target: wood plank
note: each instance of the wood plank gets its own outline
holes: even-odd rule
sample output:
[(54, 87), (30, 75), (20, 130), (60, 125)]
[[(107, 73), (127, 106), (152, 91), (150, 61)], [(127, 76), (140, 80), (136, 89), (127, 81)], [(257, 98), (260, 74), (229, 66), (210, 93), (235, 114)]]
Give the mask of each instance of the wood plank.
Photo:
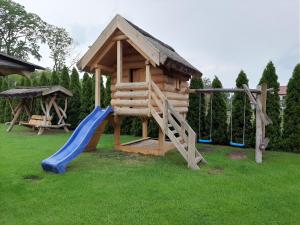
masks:
[(119, 107), (114, 107), (114, 111), (115, 115), (119, 115), (136, 116), (148, 116), (149, 112), (149, 109), (147, 108), (137, 109), (139, 108), (129, 108), (121, 107), (123, 108)]
[(121, 98), (128, 99), (143, 98), (147, 98), (148, 100), (149, 91), (147, 90), (145, 91), (141, 90), (143, 91), (136, 90), (138, 91), (119, 91), (115, 92), (112, 96), (112, 98), (118, 98), (123, 99)]
[(122, 81), (123, 65), (123, 52), (122, 41), (118, 40), (120, 41), (117, 41), (117, 84), (121, 83)]
[(117, 106), (134, 107), (148, 107), (148, 99), (144, 100), (134, 100), (116, 99), (112, 99), (111, 101), (111, 105), (113, 106)]
[(95, 71), (95, 106), (96, 106), (100, 107), (101, 105), (101, 70), (98, 66)]
[(148, 83), (146, 82), (135, 82), (133, 83), (117, 83), (116, 85), (116, 89), (119, 90), (147, 90), (148, 88)]

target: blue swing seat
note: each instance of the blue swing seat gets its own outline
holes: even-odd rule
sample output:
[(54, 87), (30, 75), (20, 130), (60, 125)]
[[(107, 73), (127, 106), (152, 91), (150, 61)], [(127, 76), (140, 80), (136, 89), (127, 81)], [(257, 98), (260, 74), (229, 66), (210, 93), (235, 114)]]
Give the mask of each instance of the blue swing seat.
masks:
[(232, 141), (230, 141), (230, 146), (234, 147), (243, 148), (245, 147), (245, 144), (241, 143), (237, 143)]
[(198, 143), (202, 143), (211, 144), (213, 142), (212, 139), (198, 139)]

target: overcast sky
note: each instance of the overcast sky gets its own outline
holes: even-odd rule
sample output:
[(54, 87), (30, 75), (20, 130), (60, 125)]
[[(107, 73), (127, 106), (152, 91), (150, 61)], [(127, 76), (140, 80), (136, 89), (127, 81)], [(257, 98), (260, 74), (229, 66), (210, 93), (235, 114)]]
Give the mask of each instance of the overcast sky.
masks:
[[(24, 5), (28, 11), (38, 14), (43, 20), (54, 25), (66, 28), (74, 39), (76, 44), (73, 54), (82, 56), (88, 48), (95, 40), (104, 28), (117, 13), (121, 15), (164, 42), (170, 45), (180, 54), (195, 66), (207, 77), (212, 79), (216, 74), (220, 79), (225, 87), (233, 86), (237, 75), (241, 69), (245, 71), (250, 81), (250, 86), (254, 87), (258, 82), (265, 66), (271, 59), (274, 63), (281, 83), (286, 85), (296, 64), (300, 62), (299, 0), (228, 0), (224, 1), (216, 0), (154, 0), (150, 1), (140, 0), (101, 0), (87, 0), (83, 1), (67, 0), (15, 0), (20, 4)], [(52, 66), (51, 61), (48, 57), (47, 50), (43, 48), (43, 58), (39, 64), (50, 67)]]

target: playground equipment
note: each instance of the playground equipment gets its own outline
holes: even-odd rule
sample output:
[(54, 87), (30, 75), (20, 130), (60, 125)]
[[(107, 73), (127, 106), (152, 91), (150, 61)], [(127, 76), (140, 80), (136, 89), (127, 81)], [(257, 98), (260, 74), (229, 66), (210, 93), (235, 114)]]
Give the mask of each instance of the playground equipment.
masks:
[[(13, 117), (12, 121), (8, 123), (9, 127), (7, 128), (7, 132), (10, 132), (19, 119), (23, 112), (25, 112), (29, 120), (25, 121), (19, 121), (19, 124), (28, 127), (35, 129), (38, 129), (38, 135), (41, 135), (45, 129), (50, 128), (55, 129), (60, 128), (64, 128), (65, 131), (68, 132), (68, 126), (71, 125), (64, 122), (67, 117), (67, 113), (68, 97), (72, 96), (71, 92), (61, 86), (42, 86), (40, 87), (20, 87), (7, 90), (0, 93), (0, 97), (6, 98), (10, 106)], [(40, 101), (40, 105), (43, 113), (43, 115), (32, 115), (33, 108), (33, 104), (36, 100)], [(57, 124), (52, 124), (52, 119), (56, 112), (58, 119)], [(58, 99), (62, 99), (64, 102), (64, 109), (59, 105), (57, 101)], [(52, 112), (52, 108), (54, 108), (54, 112)]]
[[(101, 135), (99, 130), (94, 128), (97, 126), (101, 127), (104, 122), (109, 120), (114, 127), (115, 149), (123, 151), (153, 155), (163, 155), (170, 150), (176, 148), (187, 162), (189, 168), (198, 169), (198, 163), (206, 161), (195, 147), (196, 135), (185, 119), (188, 110), (189, 96), (189, 86), (188, 81), (192, 76), (201, 77), (201, 72), (194, 67), (179, 55), (173, 48), (157, 39), (121, 16), (117, 15), (105, 29), (77, 64), (78, 69), (91, 73), (95, 73), (95, 107), (100, 106), (101, 73), (112, 77), (111, 89), (112, 93), (111, 103), (113, 110), (111, 117), (107, 116), (92, 126), (87, 122), (82, 123), (78, 128), (78, 134), (71, 138), (66, 145), (49, 159), (42, 163), (44, 169), (56, 172), (63, 172), (66, 164), (84, 150), (91, 150), (95, 149)], [(121, 128), (121, 120), (126, 116), (141, 117), (143, 138), (134, 142), (124, 143), (120, 142)], [(150, 118), (154, 118), (159, 127), (159, 135), (158, 140), (148, 138), (148, 123)], [(102, 115), (92, 113), (94, 120)], [(74, 145), (77, 140), (83, 139), (82, 144)], [(82, 138), (83, 131), (90, 133)], [(72, 156), (64, 158), (69, 152)]]
[[(262, 155), (263, 151), (268, 147), (269, 139), (265, 135), (265, 127), (273, 122), (271, 120), (266, 113), (266, 109), (267, 93), (269, 91), (273, 91), (273, 89), (267, 89), (267, 85), (263, 84), (255, 89), (249, 89), (247, 85), (243, 83), (243, 88), (236, 88), (232, 89), (224, 88), (220, 88), (198, 89), (191, 89), (189, 93), (199, 93), (201, 96), (201, 93), (214, 93), (218, 92), (225, 93), (230, 93), (241, 92), (245, 93), (245, 97), (247, 95), (251, 103), (255, 106), (256, 112), (256, 140), (255, 155), (255, 159), (257, 163), (262, 163)], [(236, 143), (232, 141), (232, 145), (236, 146), (237, 148), (239, 144), (242, 147), (244, 143)], [(245, 107), (244, 109), (244, 115), (245, 113)], [(244, 134), (243, 137), (244, 139)]]
[(88, 147), (88, 145), (92, 137), (96, 134), (100, 136), (104, 130), (104, 122), (107, 117), (113, 112), (112, 107), (108, 107), (107, 109), (102, 109), (97, 106), (79, 125), (75, 130), (70, 138), (62, 148), (54, 154), (47, 159), (42, 161), (42, 165), (43, 169), (47, 171), (51, 171), (57, 173), (61, 173), (65, 172), (65, 169), (68, 163)]

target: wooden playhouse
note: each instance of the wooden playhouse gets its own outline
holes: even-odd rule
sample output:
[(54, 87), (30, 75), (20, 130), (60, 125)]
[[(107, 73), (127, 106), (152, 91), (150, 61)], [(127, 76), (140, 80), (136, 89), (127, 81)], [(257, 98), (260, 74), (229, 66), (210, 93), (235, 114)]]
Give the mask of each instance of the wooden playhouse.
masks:
[[(170, 150), (176, 148), (186, 160), (190, 168), (198, 168), (198, 163), (205, 161), (195, 147), (196, 139), (196, 135), (186, 121), (185, 118), (188, 111), (189, 97), (189, 86), (188, 81), (193, 76), (201, 77), (202, 73), (179, 55), (173, 48), (157, 39), (119, 15), (116, 15), (77, 64), (79, 69), (86, 72), (95, 73), (95, 105), (100, 107), (100, 82), (102, 74), (112, 76), (112, 85), (111, 83), (112, 97), (111, 104), (113, 107), (114, 113), (110, 120), (113, 124), (114, 128), (115, 144), (115, 149), (130, 152), (157, 155), (163, 155)], [(120, 133), (121, 119), (126, 116), (132, 116), (141, 118), (142, 122), (142, 129), (143, 139), (128, 143), (120, 143)], [(152, 116), (159, 126), (159, 136), (158, 140), (148, 138), (148, 122)], [(100, 136), (104, 126), (101, 126), (92, 139), (88, 147), (90, 149), (95, 148)]]

